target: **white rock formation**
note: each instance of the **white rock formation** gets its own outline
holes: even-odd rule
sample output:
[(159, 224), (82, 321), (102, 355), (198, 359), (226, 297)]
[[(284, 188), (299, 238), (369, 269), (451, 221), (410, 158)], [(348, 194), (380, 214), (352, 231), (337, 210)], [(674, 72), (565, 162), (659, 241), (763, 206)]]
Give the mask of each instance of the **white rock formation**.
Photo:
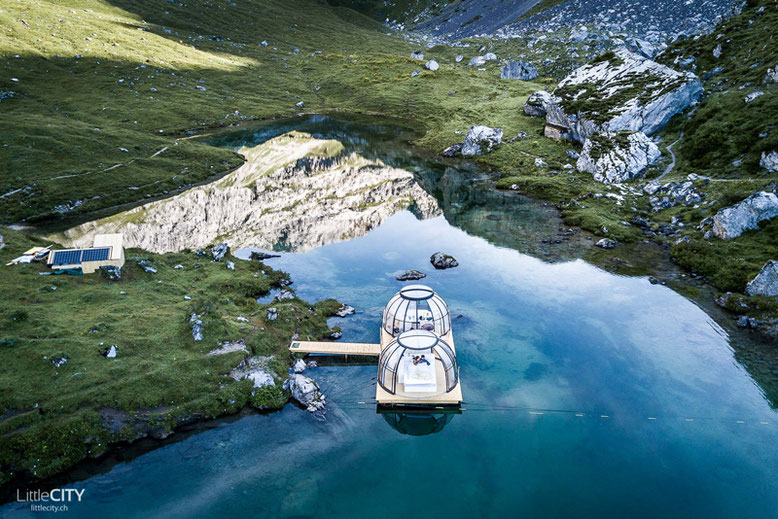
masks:
[(307, 366), (306, 362), (302, 359), (297, 358), (292, 367), (294, 373), (298, 373), (298, 374), (303, 372), (306, 370)]
[(293, 374), (283, 384), (283, 389), (289, 389), (293, 398), (306, 408), (310, 412), (315, 412), (324, 408), (326, 403), (325, 398), (315, 381), (301, 374)]
[(655, 144), (642, 132), (605, 132), (591, 136), (586, 141), (577, 162), (577, 170), (592, 174), (595, 180), (608, 184), (613, 183), (619, 183), (639, 176), (648, 166), (657, 162), (661, 156), (661, 152)]
[(547, 112), (547, 105), (552, 102), (552, 97), (550, 93), (546, 91), (537, 91), (529, 96), (528, 100), (525, 103), (523, 109), (525, 114), (534, 117), (545, 117)]
[(439, 65), (437, 61), (433, 60), (430, 60), (425, 63), (425, 68), (428, 70), (432, 71), (436, 71), (439, 69)]
[(752, 229), (758, 229), (758, 223), (778, 216), (778, 198), (775, 194), (763, 191), (754, 194), (735, 205), (720, 210), (713, 218), (713, 233), (721, 239), (732, 239), (737, 237), (747, 230)]
[(203, 248), (218, 239), (233, 248), (250, 247), (271, 250), (280, 243), (290, 250), (300, 252), (329, 243), (360, 236), (377, 226), (390, 216), (408, 208), (413, 202), (414, 213), (423, 218), (437, 216), (440, 212), (437, 201), (416, 182), (414, 174), (356, 154), (340, 156), (343, 147), (338, 141), (317, 139), (307, 134), (294, 132), (271, 139), (262, 145), (239, 150), (248, 161), (235, 171), (210, 184), (193, 188), (172, 198), (153, 202), (113, 216), (78, 226), (55, 237), (58, 241), (77, 246), (91, 246), (94, 233), (123, 232), (126, 247), (138, 247), (158, 253)]
[(760, 165), (766, 169), (771, 173), (778, 172), (778, 152), (774, 151), (769, 153), (763, 152), (760, 161)]
[(610, 55), (580, 67), (560, 82), (553, 94), (553, 103), (559, 110), (547, 109), (547, 124), (569, 128), (569, 137), (582, 143), (595, 132), (628, 130), (649, 135), (663, 128), (671, 117), (685, 109), (701, 95), (703, 89), (700, 79), (690, 72), (678, 72), (622, 48)]
[(747, 284), (746, 293), (751, 296), (760, 295), (778, 297), (778, 261), (774, 260), (769, 260), (762, 268), (757, 276)]
[(501, 70), (501, 79), (507, 79), (530, 80), (534, 79), (538, 77), (538, 71), (531, 63), (520, 61), (510, 61), (503, 66)]
[(462, 156), (472, 156), (479, 155), (483, 153), (491, 151), (502, 142), (503, 132), (501, 128), (493, 128), (481, 125), (477, 125), (470, 128), (467, 133), (461, 150)]

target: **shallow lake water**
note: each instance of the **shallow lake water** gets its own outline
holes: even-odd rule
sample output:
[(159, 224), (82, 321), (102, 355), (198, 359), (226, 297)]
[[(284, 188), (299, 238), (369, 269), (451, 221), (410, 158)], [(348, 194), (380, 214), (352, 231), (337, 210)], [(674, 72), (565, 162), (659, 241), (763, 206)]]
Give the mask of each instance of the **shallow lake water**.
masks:
[[(540, 204), (518, 199), (481, 210), (473, 193), (442, 203), (443, 215), (423, 219), (403, 210), (360, 237), (266, 260), (269, 265), (290, 272), (298, 294), (309, 302), (332, 297), (356, 307), (357, 314), (331, 322), (343, 328), (343, 341), (377, 342), (382, 307), (403, 284), (394, 279), (395, 273), (414, 268), (429, 274), (423, 281), (446, 299), (454, 315), (453, 329), (465, 402), (463, 414), (427, 418), (376, 414), (374, 403), (376, 367), (371, 365), (328, 365), (308, 370), (327, 396), (327, 413), (316, 416), (290, 405), (275, 414), (249, 416), (164, 446), (70, 487), (85, 489), (83, 502), (70, 507), (77, 517), (325, 517), (771, 517), (778, 506), (778, 416), (748, 372), (736, 361), (726, 332), (697, 305), (665, 286), (651, 284), (646, 277), (620, 277), (563, 254), (549, 259), (521, 240), (520, 213), (542, 234), (557, 228), (556, 217)], [(454, 255), (461, 265), (453, 270), (434, 271), (428, 257), (437, 250)], [(11, 504), (1, 511), (15, 517), (36, 515)], [(514, 228), (514, 239), (499, 229), (491, 225)], [(477, 220), (481, 223), (478, 234), (467, 226)]]

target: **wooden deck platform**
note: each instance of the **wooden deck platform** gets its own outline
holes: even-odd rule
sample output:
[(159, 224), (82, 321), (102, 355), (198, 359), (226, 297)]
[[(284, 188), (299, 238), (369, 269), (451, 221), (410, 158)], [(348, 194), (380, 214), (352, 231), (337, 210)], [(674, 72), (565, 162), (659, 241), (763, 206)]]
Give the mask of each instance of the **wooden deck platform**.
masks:
[(290, 352), (297, 353), (335, 355), (378, 356), (382, 349), (380, 344), (364, 343), (357, 343), (306, 341), (293, 341), (289, 348)]

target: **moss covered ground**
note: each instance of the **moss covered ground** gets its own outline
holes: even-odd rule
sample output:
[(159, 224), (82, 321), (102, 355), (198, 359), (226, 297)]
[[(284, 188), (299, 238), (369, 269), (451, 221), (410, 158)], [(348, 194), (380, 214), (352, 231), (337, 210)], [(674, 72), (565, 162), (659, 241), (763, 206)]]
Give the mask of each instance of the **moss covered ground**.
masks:
[[(234, 260), (235, 270), (228, 269), (224, 260), (215, 263), (210, 256), (189, 251), (161, 256), (129, 248), (121, 280), (111, 280), (98, 273), (81, 276), (40, 274), (52, 272), (41, 264), (6, 266), (0, 279), (0, 413), (0, 485), (17, 476), (48, 477), (83, 459), (103, 453), (111, 443), (149, 435), (163, 436), (182, 423), (236, 413), (247, 406), (261, 409), (281, 407), (289, 396), (280, 388), (292, 359), (286, 347), (294, 334), (319, 341), (332, 334), (326, 322), (340, 305), (330, 300), (311, 305), (297, 298), (257, 305), (256, 298), (288, 283), (288, 276), (259, 262)], [(250, 380), (236, 381), (226, 375), (241, 362), (245, 354), (241, 351), (218, 355), (206, 355), (224, 342), (243, 340), (250, 354), (269, 357), (268, 370), (276, 375), (276, 386), (255, 391)], [(3, 227), (6, 246), (0, 250), (2, 264), (41, 241)], [(197, 314), (204, 327), (202, 342), (193, 340), (191, 314)], [(147, 273), (137, 262), (146, 260), (158, 273)], [(117, 357), (109, 359), (102, 354), (115, 344)], [(278, 318), (268, 321), (267, 307), (277, 308)]]

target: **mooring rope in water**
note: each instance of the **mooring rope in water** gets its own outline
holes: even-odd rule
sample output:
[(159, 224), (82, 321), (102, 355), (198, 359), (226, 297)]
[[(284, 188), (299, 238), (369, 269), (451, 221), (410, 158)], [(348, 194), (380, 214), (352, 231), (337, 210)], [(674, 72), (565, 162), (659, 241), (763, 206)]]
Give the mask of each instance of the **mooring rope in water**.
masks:
[[(459, 411), (466, 412), (502, 412), (506, 411), (525, 412), (529, 415), (535, 416), (552, 415), (569, 415), (579, 418), (596, 418), (603, 421), (618, 418), (614, 412), (592, 411), (586, 411), (573, 409), (541, 408), (526, 406), (514, 406), (498, 404), (472, 402), (463, 404)], [(658, 413), (642, 417), (647, 422), (670, 420), (681, 420), (685, 423), (708, 422), (712, 421), (746, 425), (752, 424), (763, 425), (778, 425), (774, 420), (753, 418), (747, 419), (719, 416), (707, 416), (668, 414)], [(374, 406), (378, 403), (374, 400), (351, 402), (335, 402), (338, 408), (345, 409), (358, 409), (374, 411)], [(398, 408), (396, 412), (403, 413), (403, 408)], [(432, 414), (438, 409), (434, 408), (430, 410)]]

